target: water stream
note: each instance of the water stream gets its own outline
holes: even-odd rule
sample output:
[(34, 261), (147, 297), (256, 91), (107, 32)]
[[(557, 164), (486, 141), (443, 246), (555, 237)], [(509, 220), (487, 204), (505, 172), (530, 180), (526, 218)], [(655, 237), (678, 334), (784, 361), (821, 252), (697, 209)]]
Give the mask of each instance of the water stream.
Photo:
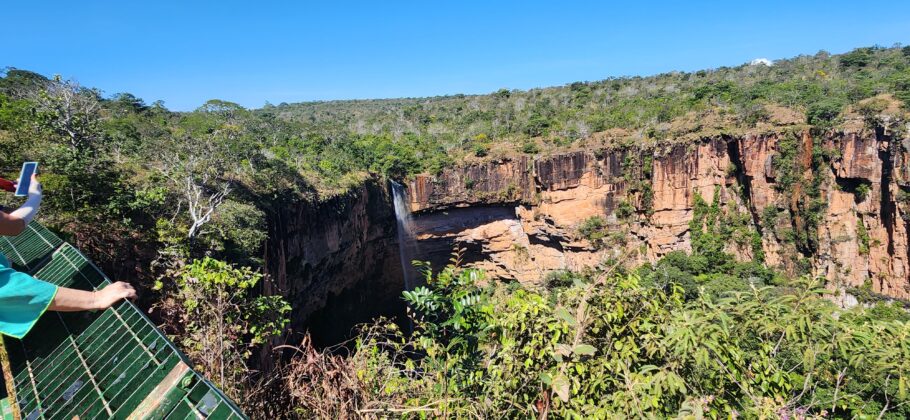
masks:
[(416, 249), (416, 241), (413, 234), (413, 222), (409, 206), (409, 202), (406, 188), (401, 184), (391, 180), (394, 208), (397, 225), (397, 235), (399, 246), (400, 258), (404, 279), (405, 290), (411, 290), (415, 283), (416, 277), (418, 273), (412, 263)]

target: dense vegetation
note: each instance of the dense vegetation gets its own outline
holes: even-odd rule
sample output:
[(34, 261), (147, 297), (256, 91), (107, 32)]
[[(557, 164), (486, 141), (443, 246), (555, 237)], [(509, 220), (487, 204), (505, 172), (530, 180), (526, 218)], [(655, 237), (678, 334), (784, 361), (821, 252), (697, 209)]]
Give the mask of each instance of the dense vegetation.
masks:
[[(414, 334), (408, 337), (394, 324), (381, 322), (362, 331), (351, 356), (341, 357), (305, 349), (305, 357), (288, 367), (287, 379), (298, 413), (321, 418), (398, 415), (405, 417), (535, 418), (552, 417), (585, 418), (668, 417), (691, 418), (741, 416), (748, 418), (907, 418), (910, 330), (910, 317), (904, 309), (884, 302), (867, 309), (839, 310), (823, 295), (829, 291), (808, 277), (764, 286), (761, 280), (745, 276), (729, 278), (724, 289), (710, 288), (713, 278), (687, 291), (678, 283), (651, 269), (646, 277), (609, 268), (585, 273), (558, 273), (548, 288), (530, 289), (515, 284), (485, 283), (481, 271), (459, 268), (456, 263), (435, 276), (427, 275), (427, 285), (404, 295), (414, 309)], [(704, 263), (704, 256), (677, 255), (666, 266), (698, 266)], [(722, 274), (706, 270), (705, 277)]]
[(432, 98), (322, 102), (279, 105), (262, 110), (286, 119), (304, 123), (337, 139), (376, 135), (388, 136), (411, 147), (397, 159), (420, 162), (412, 171), (432, 171), (465, 157), (538, 152), (577, 145), (593, 133), (606, 132), (612, 140), (624, 144), (670, 139), (690, 139), (709, 134), (761, 128), (770, 125), (804, 123), (820, 126), (833, 126), (850, 104), (884, 93), (892, 93), (905, 103), (910, 97), (910, 47), (898, 48), (860, 48), (840, 56), (820, 52), (814, 55), (775, 61), (773, 66), (745, 65), (693, 72), (676, 72), (647, 77), (623, 77), (527, 91), (502, 90), (490, 95), (460, 95)]
[[(327, 355), (307, 347), (275, 376), (263, 378), (251, 369), (260, 345), (284, 329), (289, 308), (281, 298), (261, 296), (262, 246), (269, 233), (269, 215), (284, 206), (315, 202), (346, 191), (373, 175), (400, 178), (471, 160), (540, 153), (575, 147), (598, 148), (696, 140), (712, 134), (789, 127), (837, 128), (854, 115), (877, 127), (881, 108), (910, 102), (910, 47), (870, 47), (837, 56), (824, 53), (776, 61), (773, 66), (747, 65), (694, 72), (618, 78), (526, 91), (501, 90), (490, 95), (270, 105), (254, 111), (215, 98), (191, 112), (179, 113), (126, 93), (107, 95), (72, 81), (9, 68), (0, 73), (0, 175), (13, 178), (23, 160), (39, 160), (46, 194), (40, 220), (85, 251), (113, 276), (131, 280), (145, 290), (144, 303), (205, 372), (252, 411), (275, 406), (274, 386), (290, 387), (289, 399), (310, 414), (388, 413), (418, 416), (435, 412), (471, 416), (577, 415), (710, 413), (875, 415), (882, 410), (902, 418), (905, 408), (907, 328), (904, 311), (888, 305), (843, 312), (829, 305), (810, 280), (788, 281), (764, 268), (747, 217), (720, 211), (716, 199), (700, 200), (692, 226), (694, 254), (673, 253), (659, 263), (624, 272), (553, 273), (539, 290), (479, 281), (482, 272), (454, 267), (428, 278), (429, 285), (404, 296), (414, 310), (414, 336), (406, 335), (389, 322), (365, 330), (350, 356)], [(810, 210), (821, 205), (813, 179), (802, 179), (791, 152), (797, 140), (789, 138), (777, 168), (786, 176), (778, 184), (808, 186), (803, 206)], [(619, 203), (619, 220), (651, 211), (650, 173), (627, 174), (639, 201)], [(578, 234), (605, 248), (624, 240), (622, 233), (609, 232), (605, 218), (583, 222)], [(810, 217), (805, 228), (783, 233), (808, 254), (814, 245)], [(754, 262), (736, 262), (722, 250), (728, 241), (753, 252)], [(779, 210), (770, 207), (761, 216), (773, 221)], [(868, 185), (854, 186), (858, 198), (868, 194)], [(829, 159), (822, 149), (813, 151), (813, 160)], [(647, 162), (629, 161), (623, 167), (648, 167)], [(910, 202), (903, 190), (896, 199)]]
[[(553, 271), (537, 286), (489, 281), (481, 270), (461, 267), (459, 254), (437, 275), (425, 269), (426, 286), (402, 293), (411, 308), (413, 334), (403, 333), (396, 324), (382, 320), (361, 330), (348, 354), (320, 353), (304, 342), (303, 357), (284, 367), (296, 414), (324, 418), (401, 416), (407, 418), (443, 417), (472, 418), (728, 418), (907, 418), (910, 414), (908, 387), (910, 336), (910, 314), (900, 302), (868, 299), (869, 305), (843, 309), (834, 304), (823, 280), (804, 276), (792, 280), (765, 267), (756, 252), (752, 261), (740, 262), (724, 250), (731, 241), (747, 249), (753, 246), (755, 232), (747, 229), (747, 216), (723, 211), (716, 193), (710, 202), (696, 195), (695, 215), (690, 225), (693, 252), (673, 251), (656, 263), (628, 269), (615, 260), (581, 272)], [(605, 220), (594, 217), (581, 224), (580, 233), (596, 241), (604, 241)]]
[[(438, 275), (426, 270), (426, 286), (402, 293), (411, 308), (413, 334), (404, 334), (396, 324), (384, 321), (363, 328), (353, 344), (353, 352), (343, 356), (315, 350), (304, 342), (302, 358), (284, 367), (296, 414), (324, 418), (401, 416), (407, 418), (446, 417), (469, 418), (728, 418), (907, 418), (910, 414), (907, 358), (910, 347), (910, 314), (902, 303), (872, 299), (868, 305), (845, 310), (835, 305), (823, 280), (804, 276), (792, 280), (764, 267), (757, 252), (752, 261), (740, 262), (723, 250), (731, 241), (748, 250), (755, 237), (743, 215), (722, 210), (717, 193), (710, 202), (696, 195), (695, 215), (691, 223), (692, 253), (672, 252), (659, 261), (630, 270), (613, 260), (583, 272), (551, 272), (539, 286), (490, 282), (480, 270), (460, 267), (460, 254)], [(594, 217), (582, 223), (578, 233), (603, 242), (606, 221)]]

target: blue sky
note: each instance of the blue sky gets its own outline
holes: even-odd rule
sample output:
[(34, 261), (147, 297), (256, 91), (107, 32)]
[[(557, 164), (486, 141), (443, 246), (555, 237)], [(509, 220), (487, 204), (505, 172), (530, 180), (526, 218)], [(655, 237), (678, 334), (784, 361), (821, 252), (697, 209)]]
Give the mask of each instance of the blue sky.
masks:
[(525, 89), (626, 75), (646, 75), (675, 70), (692, 70), (739, 64), (758, 57), (783, 58), (825, 50), (838, 54), (859, 46), (910, 44), (910, 2), (886, 1), (631, 2), (445, 1), (304, 2), (300, 1), (138, 1), (17, 1), (2, 5), (0, 32), (0, 67), (10, 66), (70, 78), (110, 94), (128, 91), (150, 102), (162, 99), (171, 110), (192, 110), (211, 98), (230, 100), (255, 109), (269, 103), (338, 99), (408, 97), (463, 93), (487, 93), (500, 88)]

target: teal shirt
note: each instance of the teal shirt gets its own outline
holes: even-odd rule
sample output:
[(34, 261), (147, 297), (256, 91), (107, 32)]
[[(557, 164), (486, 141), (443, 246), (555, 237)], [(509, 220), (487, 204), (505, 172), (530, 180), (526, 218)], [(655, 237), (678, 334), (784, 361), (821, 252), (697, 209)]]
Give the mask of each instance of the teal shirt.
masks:
[(9, 260), (0, 253), (0, 333), (20, 339), (26, 335), (49, 306), (57, 293), (57, 286), (12, 269)]

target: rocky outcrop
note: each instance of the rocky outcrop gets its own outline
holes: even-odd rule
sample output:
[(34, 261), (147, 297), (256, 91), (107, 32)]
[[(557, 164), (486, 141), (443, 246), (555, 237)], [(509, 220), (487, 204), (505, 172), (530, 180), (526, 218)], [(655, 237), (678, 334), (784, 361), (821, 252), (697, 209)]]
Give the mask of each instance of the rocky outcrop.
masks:
[(563, 227), (575, 224), (596, 215), (612, 214), (618, 202), (618, 197), (625, 192), (625, 181), (622, 171), (622, 163), (625, 155), (622, 151), (597, 158), (593, 153), (579, 152), (539, 159), (534, 164), (535, 171), (534, 178), (539, 194), (539, 200), (535, 209), (539, 215), (546, 215), (552, 224)]
[(530, 159), (526, 157), (515, 158), (460, 167), (447, 170), (443, 177), (434, 177), (427, 175), (418, 175), (410, 183), (410, 195), (412, 208), (416, 211), (422, 210), (423, 204), (436, 210), (453, 207), (462, 207), (481, 204), (485, 202), (508, 203), (516, 203), (522, 201), (530, 201), (533, 197), (533, 188), (530, 177)]
[(652, 209), (654, 214), (647, 221), (644, 236), (648, 245), (648, 260), (653, 261), (674, 250), (690, 251), (691, 247), (689, 239), (689, 223), (692, 219), (694, 198), (696, 194), (710, 201), (716, 188), (721, 192), (721, 204), (736, 200), (735, 192), (728, 188), (733, 182), (731, 168), (734, 164), (728, 154), (727, 139), (713, 139), (707, 142), (696, 145), (677, 145), (664, 155), (658, 155), (654, 158), (652, 183), (654, 192)]
[[(872, 291), (893, 297), (910, 298), (910, 250), (908, 244), (910, 217), (910, 140), (893, 139), (883, 132), (830, 133), (818, 139), (807, 132), (774, 132), (742, 136), (720, 136), (699, 142), (646, 149), (579, 151), (534, 159), (526, 158), (482, 164), (448, 170), (438, 176), (419, 176), (410, 183), (411, 208), (417, 216), (420, 242), (430, 244), (436, 254), (458, 247), (480, 254), (468, 258), (492, 272), (494, 276), (526, 282), (538, 282), (547, 271), (594, 265), (608, 258), (620, 256), (630, 263), (654, 261), (671, 251), (691, 249), (690, 227), (696, 195), (710, 201), (716, 196), (725, 213), (739, 217), (760, 236), (760, 247), (732, 241), (727, 250), (743, 261), (762, 256), (767, 264), (795, 275), (809, 266), (812, 274), (826, 277), (832, 285), (855, 287), (871, 286)], [(579, 234), (579, 226), (595, 218), (602, 224), (603, 238), (596, 244)], [(481, 210), (492, 205), (497, 211)]]
[(269, 238), (265, 247), (265, 265), (268, 278), (264, 285), (264, 294), (280, 294), (286, 297), (293, 307), (290, 329), (299, 333), (309, 330), (317, 344), (335, 344), (348, 335), (352, 326), (358, 323), (368, 322), (376, 316), (403, 313), (404, 307), (400, 296), (404, 286), (398, 252), (395, 218), (390, 193), (386, 185), (378, 179), (370, 179), (364, 184), (346, 194), (318, 202), (293, 202), (268, 214)]

